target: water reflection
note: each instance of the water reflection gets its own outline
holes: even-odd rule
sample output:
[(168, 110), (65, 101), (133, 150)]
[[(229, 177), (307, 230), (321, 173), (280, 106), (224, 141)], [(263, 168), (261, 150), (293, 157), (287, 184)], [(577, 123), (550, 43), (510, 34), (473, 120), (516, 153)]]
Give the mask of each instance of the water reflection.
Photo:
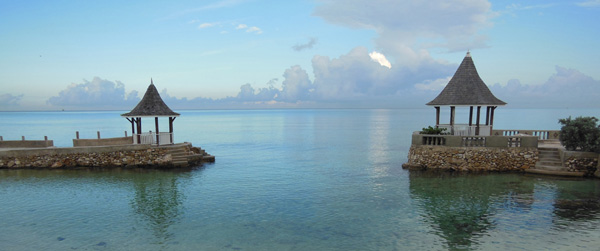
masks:
[(473, 249), (478, 247), (479, 241), (496, 233), (494, 229), (519, 231), (513, 227), (528, 220), (527, 215), (532, 214), (545, 214), (549, 216), (549, 221), (539, 220), (546, 218), (540, 215), (536, 221), (527, 222), (525, 228), (545, 228), (550, 227), (558, 230), (572, 227), (577, 230), (594, 229), (594, 224), (581, 224), (577, 222), (591, 222), (600, 218), (600, 183), (595, 181), (539, 177), (514, 174), (464, 174), (444, 172), (431, 172), (411, 171), (409, 175), (411, 195), (420, 209), (420, 213), (433, 230), (434, 234), (444, 239), (448, 249)]
[(168, 231), (171, 226), (177, 223), (182, 212), (182, 202), (186, 195), (180, 191), (179, 184), (181, 178), (189, 178), (189, 171), (154, 171), (140, 171), (140, 174), (132, 180), (135, 195), (131, 202), (131, 205), (137, 215), (142, 217), (148, 223), (156, 238), (156, 243), (161, 244), (166, 243), (174, 234)]
[(553, 205), (554, 209), (553, 213), (557, 221), (563, 220), (572, 221), (588, 221), (598, 219), (600, 218), (600, 198), (598, 194), (600, 193), (600, 184), (592, 182), (579, 182), (570, 184), (570, 186), (561, 188), (557, 190), (556, 198)]
[[(497, 175), (466, 175), (444, 172), (410, 172), (410, 188), (411, 194), (422, 209), (423, 216), (435, 231), (434, 233), (446, 240), (449, 249), (468, 249), (475, 243), (477, 236), (483, 235), (495, 226), (494, 215), (504, 207), (516, 207), (526, 210), (532, 205), (532, 200), (521, 194), (531, 194), (533, 190), (531, 183), (521, 182), (518, 176), (511, 176), (513, 179), (499, 179)], [(505, 203), (497, 204), (498, 198), (505, 198)]]

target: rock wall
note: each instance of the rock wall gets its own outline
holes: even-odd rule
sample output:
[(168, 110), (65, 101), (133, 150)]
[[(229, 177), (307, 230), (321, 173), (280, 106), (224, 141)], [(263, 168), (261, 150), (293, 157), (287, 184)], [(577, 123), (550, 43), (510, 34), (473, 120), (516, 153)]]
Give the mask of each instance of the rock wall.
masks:
[(535, 166), (538, 159), (538, 152), (537, 148), (529, 147), (507, 147), (503, 148), (497, 147), (458, 147), (436, 146), (423, 146), (413, 145), (410, 149), (408, 157), (408, 163), (404, 164), (402, 168), (417, 169), (434, 169), (460, 171), (521, 171)]
[(150, 148), (141, 150), (130, 150), (106, 152), (76, 153), (38, 154), (34, 154), (22, 156), (6, 157), (0, 157), (0, 168), (18, 169), (23, 168), (64, 168), (89, 167), (126, 167), (167, 166), (171, 163), (172, 157), (165, 148)]

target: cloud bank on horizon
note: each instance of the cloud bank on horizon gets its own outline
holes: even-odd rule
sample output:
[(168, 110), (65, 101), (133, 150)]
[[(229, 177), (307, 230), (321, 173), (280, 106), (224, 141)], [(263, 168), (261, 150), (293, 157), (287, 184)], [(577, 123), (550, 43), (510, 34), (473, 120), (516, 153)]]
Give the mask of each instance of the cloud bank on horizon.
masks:
[[(352, 29), (375, 31), (373, 41), (376, 51), (359, 44), (346, 53), (335, 57), (313, 54), (309, 70), (299, 64), (290, 66), (263, 85), (241, 84), (236, 95), (223, 98), (196, 97), (192, 98), (171, 96), (167, 90), (169, 83), (155, 82), (165, 102), (174, 109), (251, 108), (389, 108), (422, 107), (442, 90), (457, 69), (459, 62), (451, 62), (432, 56), (431, 51), (452, 52), (472, 50), (485, 50), (490, 48), (490, 37), (484, 32), (494, 27), (494, 18), (503, 14), (492, 9), (492, 4), (486, 0), (459, 0), (452, 2), (445, 0), (419, 1), (405, 1), (401, 5), (391, 0), (319, 0), (312, 14), (331, 25)], [(600, 81), (575, 69), (557, 65), (553, 74), (545, 82), (535, 85), (523, 82), (516, 78), (504, 83), (487, 83), (493, 93), (512, 107), (600, 107), (597, 96), (600, 91)], [(46, 104), (53, 109), (131, 109), (140, 99), (140, 91), (125, 92), (125, 83), (104, 79), (99, 76), (79, 84), (71, 84), (57, 94), (47, 99)], [(0, 110), (17, 109), (25, 94), (0, 94)], [(322, 44), (320, 38), (309, 36), (308, 40), (287, 47), (298, 53), (308, 52)], [(237, 21), (234, 29), (259, 36), (266, 35), (269, 31)], [(246, 1), (216, 1), (218, 2), (188, 12), (229, 7), (244, 3)], [(192, 20), (200, 31), (220, 25), (220, 22)], [(582, 1), (575, 4), (584, 8), (598, 8), (598, 1)], [(476, 66), (480, 67), (477, 52), (473, 54)]]

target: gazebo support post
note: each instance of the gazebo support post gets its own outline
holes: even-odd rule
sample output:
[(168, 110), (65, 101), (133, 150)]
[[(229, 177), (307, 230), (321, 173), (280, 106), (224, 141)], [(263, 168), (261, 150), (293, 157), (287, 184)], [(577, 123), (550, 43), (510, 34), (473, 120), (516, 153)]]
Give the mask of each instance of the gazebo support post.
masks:
[(472, 126), (473, 112), (473, 106), (470, 106), (469, 119), (469, 126)]
[(455, 106), (451, 106), (450, 117), (451, 134), (454, 135), (454, 130), (455, 114)]
[(494, 107), (489, 107), (491, 108), (490, 111), (491, 109), (490, 124), (490, 135), (493, 129), (494, 113), (494, 112), (497, 107), (498, 106), (492, 106)]
[(155, 121), (156, 137), (156, 144), (159, 145), (160, 145), (159, 138), (159, 128), (158, 117), (155, 117)]
[(438, 106), (435, 107), (436, 111), (436, 128), (438, 128), (440, 123), (440, 107)]
[(177, 117), (169, 117), (169, 129), (170, 139), (170, 143), (172, 144), (174, 143), (173, 136), (173, 123), (176, 118)]
[(477, 106), (477, 111), (476, 126), (475, 135), (477, 136), (479, 135), (480, 127), (480, 114), (481, 106)]
[(486, 125), (489, 125), (490, 119), (490, 112), (491, 108), (492, 107), (488, 106), (486, 108)]
[(137, 140), (138, 144), (141, 144), (141, 136), (142, 128), (141, 121), (141, 117), (138, 117), (134, 120), (136, 120), (137, 128)]

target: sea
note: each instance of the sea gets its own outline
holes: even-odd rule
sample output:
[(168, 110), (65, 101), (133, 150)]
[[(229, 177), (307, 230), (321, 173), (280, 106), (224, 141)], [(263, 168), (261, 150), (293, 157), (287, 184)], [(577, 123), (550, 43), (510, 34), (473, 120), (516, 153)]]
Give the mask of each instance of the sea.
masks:
[[(466, 173), (410, 171), (400, 167), (406, 162), (412, 133), (435, 123), (435, 110), (431, 108), (414, 109), (293, 109), (271, 110), (180, 110), (181, 116), (174, 121), (175, 142), (190, 142), (216, 157), (216, 162), (183, 169), (159, 170), (129, 169), (32, 170), (0, 170), (0, 250), (600, 250), (600, 179), (541, 176), (516, 173)], [(131, 124), (119, 115), (128, 111), (58, 111), (54, 112), (0, 112), (0, 134), (4, 140), (43, 139), (45, 135), (59, 147), (70, 147), (77, 131), (81, 138), (96, 138), (99, 131), (102, 138), (131, 135)], [(560, 130), (558, 119), (581, 116), (600, 116), (600, 109), (520, 109), (499, 107), (494, 116), (494, 129)], [(456, 123), (467, 123), (468, 110), (458, 109)], [(155, 130), (153, 119), (143, 120), (143, 131)], [(159, 121), (159, 131), (168, 131), (168, 120), (162, 117)], [(449, 118), (448, 111), (442, 110), (442, 123)]]

